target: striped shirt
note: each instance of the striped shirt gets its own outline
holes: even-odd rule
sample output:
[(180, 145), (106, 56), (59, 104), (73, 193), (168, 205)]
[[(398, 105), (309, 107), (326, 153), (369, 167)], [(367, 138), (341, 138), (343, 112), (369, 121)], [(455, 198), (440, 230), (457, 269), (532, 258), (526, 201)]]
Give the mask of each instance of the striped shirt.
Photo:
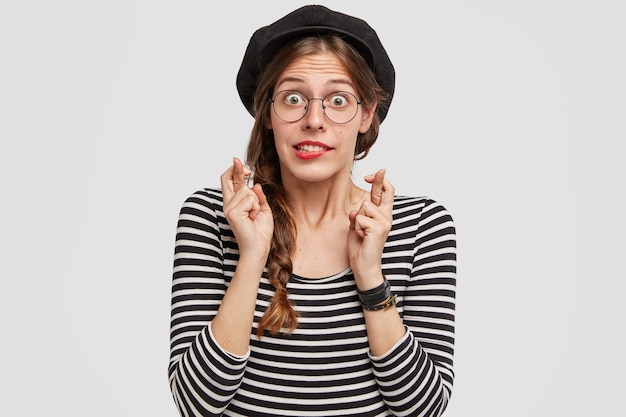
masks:
[(392, 228), (386, 242), (382, 259), (383, 271), (399, 301), (396, 306), (408, 331), (389, 352), (377, 358), (369, 352), (363, 312), (359, 301), (353, 274), (349, 268), (329, 277), (312, 279), (293, 275), (287, 287), (299, 316), (299, 327), (290, 335), (264, 335), (260, 340), (256, 335), (256, 327), (274, 293), (265, 271), (261, 278), (248, 354), (241, 356), (233, 355), (221, 348), (212, 335), (211, 324), (235, 270), (239, 249), (223, 212), (221, 190), (205, 189), (195, 193), (185, 201), (179, 216), (175, 249), (171, 314), (171, 353), (169, 365), (169, 381), (172, 394), (181, 416), (441, 416), (449, 401), (453, 383), (454, 316), (456, 273), (456, 240), (453, 220), (443, 206), (427, 198), (394, 197)]

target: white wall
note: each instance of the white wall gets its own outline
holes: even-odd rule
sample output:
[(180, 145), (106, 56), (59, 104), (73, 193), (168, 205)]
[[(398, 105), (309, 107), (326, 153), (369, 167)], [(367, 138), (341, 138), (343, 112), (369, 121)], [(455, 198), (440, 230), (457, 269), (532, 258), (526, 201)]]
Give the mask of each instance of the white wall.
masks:
[[(218, 177), (233, 157), (243, 155), (252, 121), (238, 100), (234, 78), (251, 32), (306, 2), (112, 1), (14, 1), (0, 1), (0, 204), (2, 366), (0, 414), (14, 416), (53, 415), (84, 416), (176, 416), (167, 383), (170, 274), (177, 211), (185, 198), (198, 188), (219, 185)], [(372, 155), (356, 167), (357, 178), (384, 166), (399, 194), (428, 195), (442, 202), (456, 218), (459, 241), (458, 319), (455, 392), (446, 417), (625, 415), (626, 405), (621, 396), (625, 367), (623, 243), (625, 224), (623, 149), (626, 102), (623, 11), (619, 1), (431, 1), (387, 3), (336, 0), (324, 4), (370, 21), (386, 46), (397, 70), (397, 94)]]

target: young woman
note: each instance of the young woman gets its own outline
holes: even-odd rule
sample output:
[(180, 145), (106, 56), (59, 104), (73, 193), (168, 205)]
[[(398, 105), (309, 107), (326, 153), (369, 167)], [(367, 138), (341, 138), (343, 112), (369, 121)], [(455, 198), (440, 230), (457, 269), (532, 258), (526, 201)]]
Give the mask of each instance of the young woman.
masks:
[(452, 219), (443, 206), (425, 197), (397, 197), (383, 169), (365, 178), (372, 188), (362, 190), (351, 181), (353, 162), (366, 156), (377, 138), (379, 126), (386, 115), (394, 87), (394, 69), (374, 30), (365, 21), (318, 6), (305, 6), (254, 33), (236, 80), (240, 96), (255, 120), (244, 166), (237, 158), (221, 177), (221, 188), (199, 190), (184, 203), (178, 224), (172, 294), (170, 384), (174, 400), (182, 416), (441, 416), (452, 391), (456, 257), (455, 231)]

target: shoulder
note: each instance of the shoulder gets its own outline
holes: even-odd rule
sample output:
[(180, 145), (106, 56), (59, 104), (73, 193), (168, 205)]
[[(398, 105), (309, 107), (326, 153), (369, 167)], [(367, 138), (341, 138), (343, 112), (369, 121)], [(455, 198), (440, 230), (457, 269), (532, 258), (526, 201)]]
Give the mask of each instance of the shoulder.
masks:
[(223, 201), (221, 189), (216, 188), (205, 188), (196, 191), (186, 198), (181, 208), (180, 213), (181, 216), (191, 216), (216, 220), (223, 218)]
[(183, 204), (183, 207), (187, 206), (187, 207), (191, 206), (202, 207), (213, 210), (219, 209), (221, 211), (223, 204), (223, 199), (221, 189), (215, 188), (204, 188), (196, 191), (187, 198)]
[(455, 239), (456, 233), (456, 228), (452, 217), (444, 205), (437, 201), (425, 196), (419, 197), (396, 196), (394, 200), (392, 230), (390, 234), (407, 237), (411, 236), (420, 239), (428, 239), (435, 236), (447, 236), (451, 239)]
[(450, 221), (452, 221), (452, 217), (444, 205), (437, 201), (425, 196), (416, 197), (400, 196), (394, 196), (393, 214), (394, 222), (403, 220), (415, 219), (418, 221), (422, 221), (431, 218), (445, 218)]

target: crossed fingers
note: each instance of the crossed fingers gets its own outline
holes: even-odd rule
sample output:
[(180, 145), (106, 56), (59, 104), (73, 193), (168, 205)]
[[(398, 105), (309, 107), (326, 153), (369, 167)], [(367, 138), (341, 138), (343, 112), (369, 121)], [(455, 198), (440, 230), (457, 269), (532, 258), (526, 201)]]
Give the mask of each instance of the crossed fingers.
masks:
[(371, 184), (370, 200), (374, 205), (379, 206), (389, 207), (393, 205), (393, 201), (395, 189), (385, 177), (386, 171), (385, 169), (381, 169), (374, 174), (371, 174), (365, 177), (365, 181)]

